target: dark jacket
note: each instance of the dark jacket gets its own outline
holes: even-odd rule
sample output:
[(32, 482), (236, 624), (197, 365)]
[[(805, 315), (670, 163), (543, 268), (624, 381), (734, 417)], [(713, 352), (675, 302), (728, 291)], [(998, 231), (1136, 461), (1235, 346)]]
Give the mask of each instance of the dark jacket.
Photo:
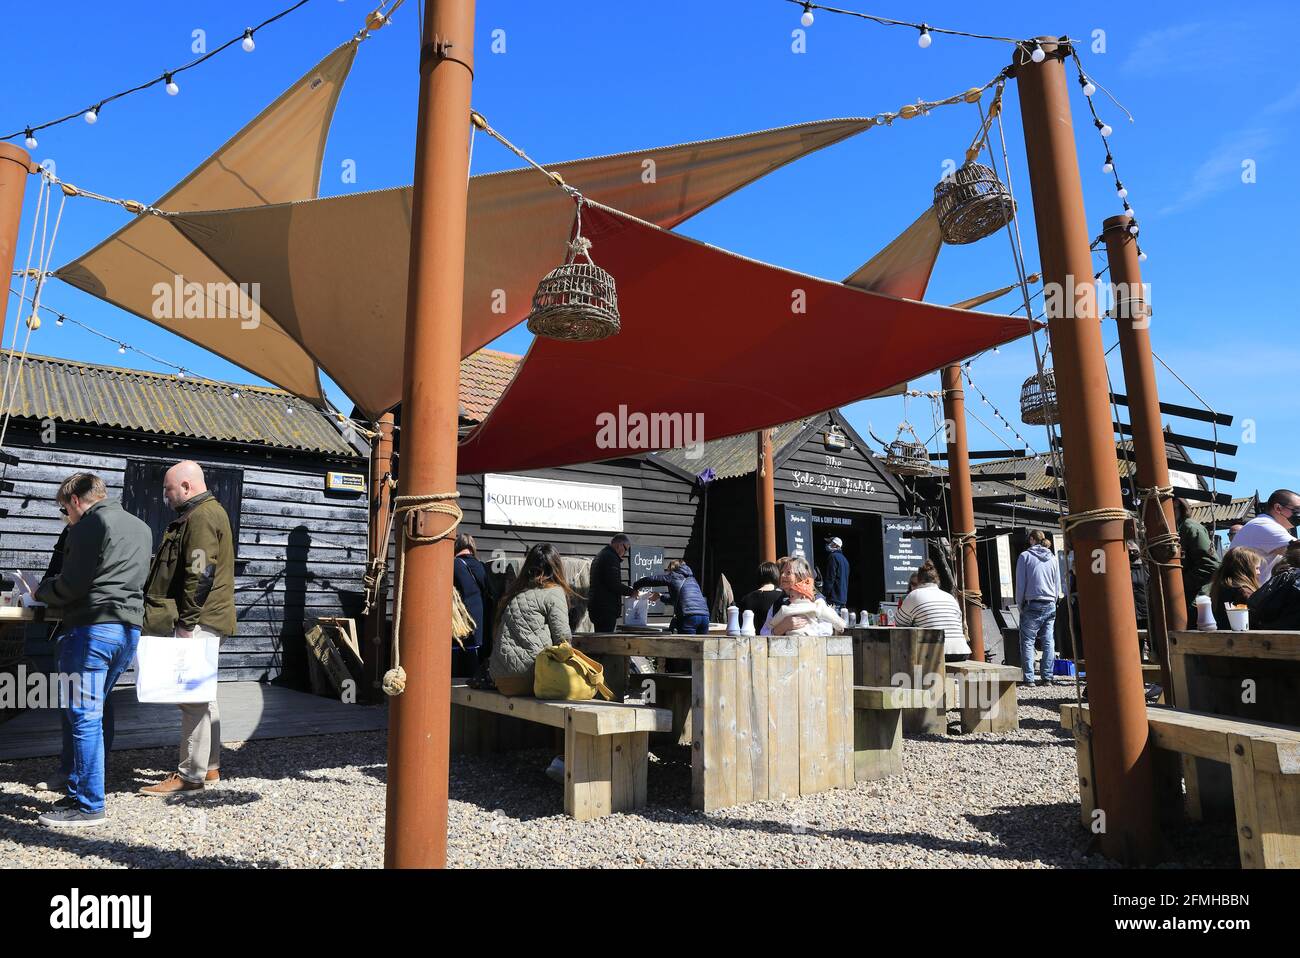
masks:
[(674, 606), (677, 616), (694, 615), (709, 615), (709, 608), (701, 589), (689, 566), (683, 563), (675, 571), (640, 578), (633, 585), (634, 590), (650, 587), (666, 587), (668, 591), (667, 601)]
[(191, 498), (169, 524), (151, 566), (145, 592), (145, 633), (151, 635), (171, 635), (178, 626), (191, 631), (196, 625), (224, 636), (234, 635), (236, 628), (234, 596), (234, 546), (229, 520), (223, 507), (209, 491)]
[(824, 582), (824, 591), (827, 602), (839, 608), (847, 604), (848, 592), (849, 562), (840, 550), (828, 552)]
[(1300, 630), (1300, 569), (1288, 569), (1271, 576), (1248, 600), (1249, 624), (1252, 630)]
[(459, 593), (467, 611), (476, 624), (474, 633), (463, 640), (465, 648), (480, 648), (483, 644), (485, 636), (491, 634), (487, 611), (490, 605), (487, 595), (486, 568), (474, 555), (462, 555), (456, 557), (454, 563), (454, 586)]
[(1193, 605), (1196, 595), (1208, 594), (1210, 585), (1220, 561), (1215, 552), (1208, 532), (1203, 525), (1189, 518), (1185, 518), (1178, 526), (1182, 556), (1184, 589), (1189, 607)]
[(148, 524), (123, 510), (117, 500), (104, 499), (92, 506), (75, 524), (68, 527), (63, 549), (62, 564), (57, 574), (42, 581), (36, 592), (36, 599), (59, 611), (65, 628), (108, 622), (118, 622), (140, 627), (144, 617), (143, 589), (148, 571), (152, 537)]
[(761, 629), (767, 618), (768, 612), (785, 598), (785, 594), (779, 587), (768, 590), (756, 590), (747, 594), (737, 602), (737, 606), (742, 614), (741, 618), (743, 623), (743, 612), (747, 610), (754, 612), (754, 627), (756, 632)]
[(606, 545), (591, 563), (588, 609), (593, 619), (601, 617), (616, 616), (622, 611), (622, 597), (635, 595), (636, 590), (624, 584), (622, 576), (622, 560), (612, 546)]

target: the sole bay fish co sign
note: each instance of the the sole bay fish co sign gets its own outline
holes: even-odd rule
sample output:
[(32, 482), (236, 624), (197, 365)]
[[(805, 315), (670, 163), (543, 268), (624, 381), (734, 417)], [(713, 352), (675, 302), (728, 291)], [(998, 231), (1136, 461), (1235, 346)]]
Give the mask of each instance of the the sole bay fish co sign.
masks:
[(621, 486), (583, 483), (486, 473), (483, 488), (483, 521), (485, 525), (551, 528), (619, 532), (623, 529), (623, 491)]

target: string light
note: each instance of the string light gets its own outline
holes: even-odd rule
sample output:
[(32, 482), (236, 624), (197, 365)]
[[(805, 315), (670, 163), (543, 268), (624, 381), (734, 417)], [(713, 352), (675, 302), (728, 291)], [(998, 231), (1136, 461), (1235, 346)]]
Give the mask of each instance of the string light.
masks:
[(247, 28), (243, 33), (212, 49), (186, 64), (168, 70), (151, 80), (101, 99), (88, 109), (78, 110), (65, 116), (17, 131), (0, 138), (4, 140), (11, 140), (26, 135), (29, 148), (35, 148), (33, 133), (67, 122), (80, 116), (89, 124), (97, 123), (99, 113), (104, 105), (158, 84), (165, 85), (170, 96), (180, 91), (173, 76), (196, 67), (235, 44), (241, 42), (244, 49), (250, 52), (254, 49), (253, 33), (286, 16), (306, 4), (309, 0), (298, 0), (290, 6), (255, 26)]
[(59, 314), (56, 320), (56, 326), (61, 327), (64, 325), (65, 317), (61, 314)]
[[(1026, 42), (1016, 38), (992, 35), (970, 33), (965, 31), (937, 27), (923, 23), (894, 19), (802, 0), (785, 0), (803, 7), (804, 12), (799, 21), (805, 26), (810, 26), (813, 22), (813, 10), (856, 18), (884, 26), (906, 27), (919, 31), (927, 37), (933, 33), (995, 41), (1023, 47)], [(918, 43), (923, 48), (928, 47), (929, 43), (919, 39)]]
[(32, 130), (29, 128), (25, 130), (25, 145), (28, 150), (35, 150), (38, 146), (38, 142), (34, 136)]
[(1108, 152), (1102, 167), (1102, 171), (1108, 174), (1114, 171), (1113, 157)]
[(1035, 43), (1031, 52), (1031, 60), (1035, 63), (1042, 63), (1045, 59), (1046, 55), (1040, 44)]
[(812, 12), (812, 7), (810, 3), (804, 3), (804, 11), (800, 19), (801, 25), (805, 27), (811, 26), (814, 22), (814, 16)]
[(932, 42), (932, 38), (927, 25), (922, 24), (918, 41), (918, 46), (923, 49), (929, 48)]
[(1096, 127), (1100, 132), (1103, 137), (1110, 137), (1113, 132), (1113, 128), (1099, 119), (1100, 118), (1094, 118), (1094, 123)]
[(125, 354), (126, 350), (126, 345), (122, 343), (119, 343), (117, 351), (120, 354)]

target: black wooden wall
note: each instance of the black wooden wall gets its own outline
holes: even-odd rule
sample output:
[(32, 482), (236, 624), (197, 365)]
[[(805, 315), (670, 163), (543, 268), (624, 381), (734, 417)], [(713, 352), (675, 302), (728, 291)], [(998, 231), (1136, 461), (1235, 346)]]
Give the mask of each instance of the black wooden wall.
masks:
[[(19, 569), (43, 573), (63, 524), (53, 498), (59, 483), (74, 471), (94, 471), (106, 481), (111, 496), (120, 497), (129, 459), (171, 463), (185, 458), (242, 471), (242, 507), (240, 511), (236, 570), (237, 634), (223, 642), (220, 659), (222, 681), (276, 681), (296, 687), (307, 687), (304, 623), (321, 615), (360, 616), (361, 581), (366, 559), (367, 513), (365, 496), (325, 494), (325, 472), (332, 470), (367, 472), (366, 462), (280, 452), (232, 451), (231, 447), (111, 437), (62, 427), (57, 446), (41, 445), (38, 435), (14, 423), (5, 447), (22, 458), (19, 465), (8, 467), (6, 481), (13, 486), (0, 493), (0, 505), (10, 511), (0, 522), (0, 570)], [(50, 667), (52, 645), (33, 628), (27, 651), (38, 667)]]

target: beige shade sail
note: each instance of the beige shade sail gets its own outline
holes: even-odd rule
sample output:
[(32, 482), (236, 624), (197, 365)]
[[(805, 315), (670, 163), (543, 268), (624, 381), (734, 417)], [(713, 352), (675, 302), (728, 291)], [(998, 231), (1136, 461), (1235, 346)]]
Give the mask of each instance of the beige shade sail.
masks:
[[(260, 283), (262, 307), (368, 416), (375, 416), (401, 401), (412, 189), (408, 187), (275, 206), (182, 215), (171, 222), (232, 281)], [(816, 122), (721, 139), (547, 165), (586, 196), (668, 229), (745, 185), (802, 156), (866, 129), (871, 120), (845, 119)], [(575, 211), (575, 201), (536, 169), (528, 168), (470, 178), (462, 352), (467, 357), (526, 318), (538, 280), (563, 261)], [(238, 342), (242, 350), (283, 348), (264, 335), (265, 348), (249, 337)]]
[(930, 207), (900, 235), (843, 281), (844, 285), (900, 298), (919, 300), (923, 299), (942, 244), (936, 212)]
[[(249, 309), (242, 318), (228, 294), (230, 277), (175, 229), (173, 217), (141, 215), (89, 252), (56, 272), (57, 278), (165, 328), (312, 402), (324, 402), (314, 361), (294, 342), (292, 324), (282, 326), (273, 314), (262, 311), (256, 328), (250, 328)], [(359, 40), (353, 40), (335, 49), (153, 206), (168, 212), (237, 208), (315, 198), (328, 130), (343, 85), (355, 57)], [(185, 299), (191, 299), (191, 318), (185, 318)], [(185, 294), (176, 302), (177, 277)]]

